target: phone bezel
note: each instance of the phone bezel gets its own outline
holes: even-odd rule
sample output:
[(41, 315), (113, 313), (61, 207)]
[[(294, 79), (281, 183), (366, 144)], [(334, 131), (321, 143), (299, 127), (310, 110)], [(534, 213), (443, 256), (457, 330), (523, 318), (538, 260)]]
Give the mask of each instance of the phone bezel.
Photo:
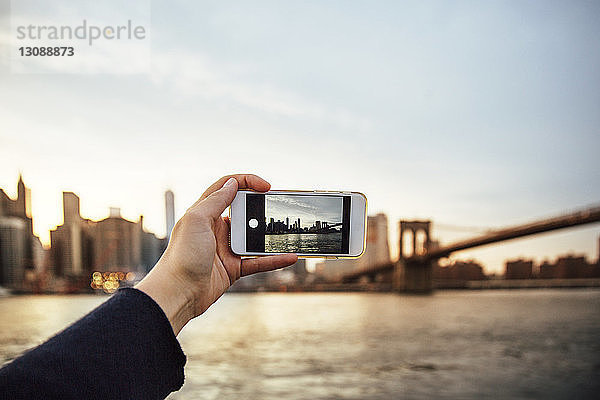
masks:
[[(299, 258), (358, 258), (364, 253), (366, 240), (367, 200), (365, 195), (359, 192), (315, 191), (274, 190), (260, 194), (306, 195), (351, 196), (351, 200), (349, 236), (349, 254), (343, 254), (298, 253)], [(231, 226), (230, 241), (231, 248), (234, 253), (240, 256), (246, 256), (250, 257), (280, 254), (281, 253), (253, 252), (246, 252), (246, 194), (256, 192), (245, 190), (240, 190), (232, 202), (229, 213)]]

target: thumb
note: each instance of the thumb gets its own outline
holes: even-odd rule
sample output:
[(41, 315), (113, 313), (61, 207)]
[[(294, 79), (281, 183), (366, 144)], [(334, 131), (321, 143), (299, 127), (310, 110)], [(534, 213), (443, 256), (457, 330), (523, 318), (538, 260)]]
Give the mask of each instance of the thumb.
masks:
[(209, 215), (214, 218), (218, 218), (231, 203), (235, 197), (238, 187), (238, 183), (236, 179), (232, 177), (224, 183), (224, 184), (221, 188), (214, 192), (198, 204), (199, 207), (203, 208), (207, 215)]

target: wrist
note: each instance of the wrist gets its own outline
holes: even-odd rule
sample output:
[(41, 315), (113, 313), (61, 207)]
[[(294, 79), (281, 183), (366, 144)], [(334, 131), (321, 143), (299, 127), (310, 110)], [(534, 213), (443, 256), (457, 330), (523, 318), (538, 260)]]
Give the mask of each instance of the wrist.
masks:
[(169, 270), (159, 261), (147, 276), (134, 287), (142, 291), (152, 298), (161, 308), (167, 317), (176, 336), (187, 323), (194, 317), (195, 302), (190, 290), (185, 289), (185, 283), (174, 277), (169, 274)]

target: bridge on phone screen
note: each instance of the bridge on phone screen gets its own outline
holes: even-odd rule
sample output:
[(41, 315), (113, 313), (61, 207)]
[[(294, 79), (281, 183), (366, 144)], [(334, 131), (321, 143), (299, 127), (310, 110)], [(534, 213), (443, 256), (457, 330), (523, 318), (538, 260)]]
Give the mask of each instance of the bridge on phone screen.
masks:
[(342, 222), (338, 223), (332, 223), (324, 222), (322, 227), (313, 231), (309, 231), (308, 233), (323, 233), (328, 232), (330, 229), (340, 227), (344, 224)]
[[(398, 262), (381, 265), (377, 265), (345, 275), (342, 280), (346, 283), (355, 282), (366, 278), (374, 280), (378, 276), (383, 275), (387, 280), (391, 280), (395, 289), (401, 291), (426, 293), (433, 290), (433, 266), (439, 259), (448, 257), (455, 252), (557, 230), (588, 224), (600, 222), (600, 205), (549, 218), (496, 230), (490, 230), (480, 235), (443, 246), (433, 247), (430, 232), (432, 225), (431, 221), (403, 220), (399, 223), (399, 239), (400, 253)], [(406, 254), (405, 247), (407, 237), (412, 237), (412, 251)]]

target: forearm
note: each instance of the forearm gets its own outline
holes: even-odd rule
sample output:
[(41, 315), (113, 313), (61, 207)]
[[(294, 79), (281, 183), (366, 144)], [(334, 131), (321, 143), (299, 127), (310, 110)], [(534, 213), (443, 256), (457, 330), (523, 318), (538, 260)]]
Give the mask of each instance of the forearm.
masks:
[(125, 289), (118, 292), (96, 309), (43, 344), (21, 356), (0, 370), (0, 392), (12, 399), (55, 399), (108, 398), (120, 399), (143, 398), (164, 398), (171, 392), (180, 388), (183, 383), (183, 369), (185, 357), (168, 321), (161, 308), (145, 294), (135, 289)]

